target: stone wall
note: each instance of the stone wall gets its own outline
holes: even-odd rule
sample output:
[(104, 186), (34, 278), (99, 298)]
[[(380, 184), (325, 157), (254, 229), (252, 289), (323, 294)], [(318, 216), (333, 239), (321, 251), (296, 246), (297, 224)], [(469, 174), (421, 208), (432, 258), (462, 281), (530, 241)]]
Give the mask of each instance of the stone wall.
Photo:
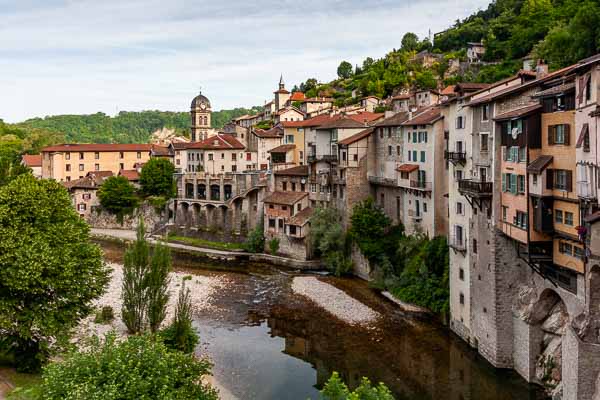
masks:
[(143, 203), (140, 207), (135, 210), (132, 214), (124, 216), (121, 224), (118, 220), (117, 216), (106, 211), (99, 207), (87, 215), (85, 219), (93, 228), (113, 229), (122, 229), (133, 230), (137, 228), (138, 222), (140, 216), (144, 219), (145, 227), (147, 232), (151, 232), (158, 228), (161, 224), (165, 222), (166, 216), (166, 212), (157, 213), (155, 207), (147, 203)]
[(358, 247), (353, 243), (351, 251), (351, 258), (353, 266), (352, 273), (357, 276), (365, 280), (371, 280), (371, 275), (372, 271), (373, 271), (368, 259), (364, 256)]
[(277, 233), (267, 233), (265, 236), (265, 252), (270, 252), (269, 241), (275, 238), (279, 239), (279, 246), (278, 255), (289, 257), (298, 260), (308, 260), (311, 256), (311, 252), (308, 238), (297, 238), (291, 237), (285, 234)]

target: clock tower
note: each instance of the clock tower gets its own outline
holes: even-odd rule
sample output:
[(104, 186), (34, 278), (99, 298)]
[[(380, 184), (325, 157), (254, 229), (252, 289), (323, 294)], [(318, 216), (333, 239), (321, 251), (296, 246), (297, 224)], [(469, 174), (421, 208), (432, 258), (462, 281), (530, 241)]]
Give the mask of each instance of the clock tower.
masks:
[(191, 141), (194, 142), (206, 139), (208, 135), (208, 131), (211, 127), (211, 108), (210, 101), (201, 92), (192, 100), (191, 107)]

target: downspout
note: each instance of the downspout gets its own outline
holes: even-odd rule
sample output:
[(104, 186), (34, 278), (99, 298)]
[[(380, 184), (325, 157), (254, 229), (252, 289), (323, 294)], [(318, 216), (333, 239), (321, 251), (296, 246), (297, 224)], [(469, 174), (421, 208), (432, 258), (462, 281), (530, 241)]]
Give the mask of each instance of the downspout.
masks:
[[(525, 192), (526, 197), (527, 217), (527, 240), (528, 258), (528, 262), (531, 266), (531, 256), (530, 233), (531, 226), (530, 221), (530, 209), (529, 186), (529, 175), (527, 171), (527, 166), (529, 163), (529, 117), (526, 126), (525, 138), (526, 144), (526, 156), (525, 179), (526, 183)], [(540, 123), (541, 126), (541, 120)], [(540, 133), (541, 136), (541, 130)]]

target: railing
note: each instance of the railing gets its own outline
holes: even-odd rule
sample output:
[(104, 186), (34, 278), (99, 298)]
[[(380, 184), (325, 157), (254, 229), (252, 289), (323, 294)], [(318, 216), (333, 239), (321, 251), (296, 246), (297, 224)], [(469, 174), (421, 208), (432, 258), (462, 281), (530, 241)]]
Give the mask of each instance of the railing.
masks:
[(472, 180), (463, 179), (459, 181), (459, 192), (464, 195), (485, 196), (492, 196), (493, 182), (483, 182)]
[(449, 241), (449, 247), (453, 248), (454, 250), (461, 251), (466, 251), (466, 239), (461, 236), (458, 236), (454, 234), (450, 236)]
[(430, 191), (432, 187), (432, 183), (431, 182), (427, 182), (420, 180), (411, 180), (410, 182), (410, 186), (411, 188), (421, 190)]
[(593, 193), (593, 189), (591, 183), (586, 181), (579, 181), (581, 182), (577, 182), (577, 193), (578, 197), (590, 199), (595, 197), (597, 196)]
[(395, 187), (398, 186), (397, 182), (395, 179), (377, 176), (368, 175), (368, 182), (376, 184), (386, 186), (391, 186)]
[(445, 151), (444, 154), (445, 159), (452, 162), (458, 162), (462, 163), (466, 162), (466, 153), (464, 152), (455, 152)]
[(308, 155), (307, 157), (307, 161), (308, 163), (312, 163), (318, 161), (333, 162), (337, 162), (338, 160), (338, 156), (336, 155)]
[(408, 212), (408, 216), (412, 218), (413, 219), (417, 220), (421, 220), (422, 218), (422, 212), (418, 212), (413, 209), (409, 209)]

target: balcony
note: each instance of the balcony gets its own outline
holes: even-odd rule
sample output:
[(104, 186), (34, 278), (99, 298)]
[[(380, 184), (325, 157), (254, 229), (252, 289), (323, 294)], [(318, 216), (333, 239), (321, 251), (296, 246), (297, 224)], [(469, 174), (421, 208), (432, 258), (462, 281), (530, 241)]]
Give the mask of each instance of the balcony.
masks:
[(395, 179), (377, 176), (368, 175), (368, 181), (371, 183), (383, 186), (389, 186), (394, 187), (398, 186), (397, 182)]
[(463, 179), (458, 182), (459, 183), (458, 188), (460, 193), (465, 196), (476, 197), (476, 198), (485, 197), (492, 197), (493, 183), (491, 182), (483, 182), (472, 180), (467, 179)]
[(595, 199), (596, 195), (593, 190), (594, 189), (591, 183), (586, 181), (581, 181), (577, 182), (577, 196), (583, 199)]
[(458, 163), (462, 164), (466, 163), (466, 153), (464, 152), (455, 152), (445, 151), (444, 154), (444, 158), (450, 162), (454, 163), (452, 164), (456, 164)]
[(307, 162), (309, 163), (320, 162), (318, 161), (336, 163), (338, 162), (338, 156), (336, 155), (308, 155), (307, 158)]
[(425, 191), (431, 191), (432, 189), (432, 184), (431, 182), (427, 182), (420, 180), (410, 180), (410, 188), (413, 189)]
[(408, 212), (408, 216), (412, 219), (416, 221), (420, 221), (422, 218), (422, 212), (418, 212), (413, 209), (409, 209)]
[(456, 234), (449, 236), (449, 241), (448, 243), (449, 247), (457, 251), (464, 252), (467, 250), (466, 241), (466, 239), (461, 236), (457, 236)]

